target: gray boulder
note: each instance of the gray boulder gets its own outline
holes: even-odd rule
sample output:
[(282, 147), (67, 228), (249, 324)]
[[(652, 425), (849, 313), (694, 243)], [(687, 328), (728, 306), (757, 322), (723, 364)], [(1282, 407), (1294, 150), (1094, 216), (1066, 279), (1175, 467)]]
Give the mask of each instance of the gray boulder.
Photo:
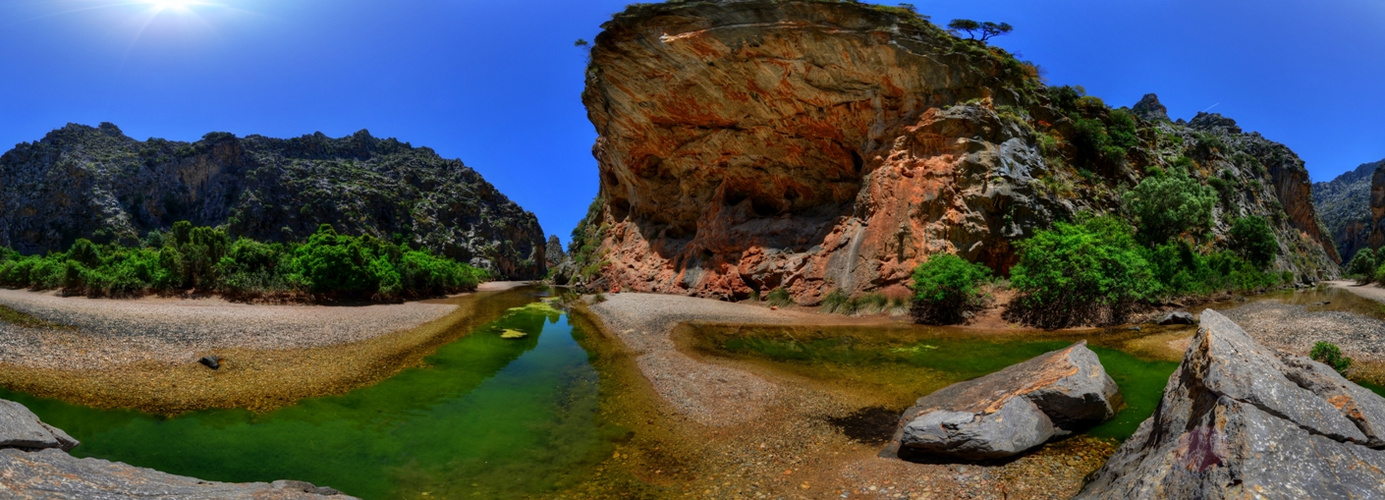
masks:
[(1099, 423), (1113, 417), (1122, 402), (1116, 384), (1105, 372), (1096, 355), (1082, 341), (1064, 349), (1045, 354), (986, 376), (952, 385), (921, 398), (902, 417), (900, 427), (885, 454), (908, 459), (918, 458), (968, 460), (983, 460), (1009, 457), (1041, 445), (1053, 437), (1065, 435)]
[(1215, 311), (1207, 310), (1180, 367), (1171, 377), (1155, 414), (1145, 421), (1078, 495), (1077, 499), (1179, 498), (1385, 498), (1385, 399), (1347, 380), (1328, 367), (1306, 358), (1280, 353), (1259, 345), (1233, 322)]
[(1195, 318), (1192, 314), (1185, 311), (1177, 311), (1164, 314), (1156, 321), (1157, 324), (1162, 325), (1189, 325), (1196, 324)]
[(0, 400), (0, 448), (14, 448), (37, 449), (57, 448), (66, 451), (73, 449), (80, 443), (62, 431), (41, 422), (38, 417), (21, 404), (12, 401)]
[(92, 458), (76, 458), (66, 452), (79, 444), (62, 431), (43, 423), (22, 404), (0, 399), (0, 499), (137, 499), (141, 498), (263, 500), (351, 499), (331, 488), (319, 487), (302, 481), (277, 481), (273, 483), (221, 483), (174, 475), (122, 463)]

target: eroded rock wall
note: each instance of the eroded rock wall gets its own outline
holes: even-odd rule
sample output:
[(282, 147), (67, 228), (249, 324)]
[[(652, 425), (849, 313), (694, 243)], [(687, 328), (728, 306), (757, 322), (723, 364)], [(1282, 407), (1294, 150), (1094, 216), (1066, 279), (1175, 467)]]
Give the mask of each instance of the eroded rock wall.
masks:
[(1385, 166), (1381, 166), (1373, 175), (1370, 201), (1371, 221), (1371, 235), (1368, 243), (1370, 247), (1378, 249), (1385, 246)]
[[(1282, 146), (1236, 129), (1205, 133), (1164, 119), (1154, 95), (1141, 105), (1142, 151), (1131, 153), (1131, 163), (1089, 170), (1072, 167), (1074, 120), (1053, 108), (1035, 70), (1002, 51), (959, 39), (899, 9), (846, 2), (727, 1), (637, 5), (605, 25), (592, 50), (584, 101), (600, 136), (593, 150), (599, 162), (602, 204), (573, 236), (595, 250), (574, 253), (581, 280), (629, 290), (734, 298), (785, 287), (801, 303), (815, 303), (831, 291), (904, 293), (910, 270), (932, 253), (957, 253), (1005, 274), (1016, 259), (1013, 243), (1082, 211), (1104, 213), (1116, 208), (1120, 188), (1139, 182), (1147, 165), (1163, 165), (1177, 156), (1163, 135), (1222, 134), (1267, 159), (1257, 171), (1229, 160), (1230, 152), (1211, 151), (1196, 175), (1207, 178), (1224, 162), (1237, 178), (1258, 179), (1215, 229), (1220, 238), (1237, 215), (1270, 215), (1286, 255), (1275, 266), (1311, 278), (1326, 275), (1333, 260), (1308, 194), (1307, 174), (1296, 157), (1266, 166)], [(1085, 112), (1100, 120), (1110, 111), (1102, 103)], [(1154, 120), (1175, 131), (1156, 133)]]

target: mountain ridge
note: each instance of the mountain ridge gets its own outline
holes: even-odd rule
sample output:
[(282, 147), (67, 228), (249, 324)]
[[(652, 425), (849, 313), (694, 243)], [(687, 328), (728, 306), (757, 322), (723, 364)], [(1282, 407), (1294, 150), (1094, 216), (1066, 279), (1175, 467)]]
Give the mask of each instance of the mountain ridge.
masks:
[(461, 161), (442, 159), (432, 149), (372, 136), (366, 129), (335, 140), (320, 132), (287, 139), (213, 132), (194, 142), (131, 139), (110, 122), (95, 127), (73, 124), (54, 130), (38, 141), (22, 143), (0, 157), (0, 244), (29, 254), (64, 249), (78, 238), (133, 243), (151, 230), (166, 229), (177, 220), (190, 220), (194, 225), (225, 226), (232, 235), (271, 241), (301, 240), (325, 222), (346, 233), (397, 239), (511, 278), (536, 278), (544, 275), (544, 235), (533, 213), (525, 211)]

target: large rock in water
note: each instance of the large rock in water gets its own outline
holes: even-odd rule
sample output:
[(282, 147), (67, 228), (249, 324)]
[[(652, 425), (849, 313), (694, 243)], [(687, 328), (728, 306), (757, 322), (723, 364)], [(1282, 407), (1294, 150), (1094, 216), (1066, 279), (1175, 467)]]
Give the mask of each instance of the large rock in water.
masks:
[(1385, 498), (1385, 399), (1347, 380), (1325, 365), (1302, 357), (1277, 352), (1257, 344), (1240, 327), (1216, 311), (1206, 310), (1201, 314), (1201, 325), (1179, 369), (1171, 376), (1158, 409), (1114, 455), (1077, 497), (1082, 499), (1231, 498), (1336, 499)]
[(62, 431), (43, 423), (22, 404), (0, 399), (0, 499), (127, 499), (150, 498), (187, 499), (273, 500), (352, 499), (328, 487), (319, 487), (302, 481), (276, 481), (272, 483), (221, 483), (174, 475), (121, 463), (91, 458), (76, 458), (65, 452), (79, 443)]
[(952, 385), (921, 398), (903, 416), (890, 449), (903, 458), (920, 457), (971, 460), (997, 459), (1015, 455), (1042, 444), (1051, 438), (1077, 431), (1109, 419), (1122, 403), (1116, 383), (1107, 375), (1096, 354), (1083, 341), (1067, 348), (1042, 355), (986, 376)]
[[(1281, 246), (1275, 269), (1317, 279), (1338, 273), (1332, 241), (1320, 231), (1303, 162), (1288, 149), (1212, 114), (1188, 124), (1158, 120), (1151, 97), (1140, 109), (1156, 121), (1136, 118), (1141, 135), (1170, 134), (1179, 142), (1140, 143), (1120, 165), (1087, 165), (1077, 147), (1076, 90), (1046, 87), (1035, 76), (1037, 71), (1000, 49), (957, 38), (907, 10), (864, 3), (793, 0), (740, 0), (635, 4), (606, 24), (592, 49), (583, 100), (599, 136), (594, 149), (600, 172), (600, 201), (574, 234), (580, 278), (628, 290), (738, 299), (782, 287), (801, 304), (819, 303), (830, 291), (906, 293), (911, 271), (932, 254), (953, 253), (1003, 273), (1017, 261), (1013, 243), (1083, 211), (1107, 213), (1121, 206), (1117, 185), (1133, 185), (1181, 155), (1196, 160), (1195, 177), (1221, 176), (1229, 206), (1270, 221)], [(1224, 242), (1232, 224), (1220, 220), (1211, 231)], [(1115, 116), (1103, 108), (1085, 119)]]
[(21, 404), (5, 400), (0, 400), (0, 448), (15, 448), (38, 449), (57, 448), (68, 452), (80, 443), (61, 430), (50, 426), (40, 421), (38, 417)]

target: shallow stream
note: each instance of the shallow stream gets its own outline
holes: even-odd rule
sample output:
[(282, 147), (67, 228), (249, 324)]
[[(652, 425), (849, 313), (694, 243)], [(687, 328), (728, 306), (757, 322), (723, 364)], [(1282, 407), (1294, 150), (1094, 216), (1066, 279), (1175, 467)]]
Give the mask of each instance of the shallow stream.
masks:
[[(536, 301), (476, 329), (426, 358), (426, 366), (408, 369), (380, 383), (336, 396), (313, 398), (265, 414), (239, 410), (207, 410), (166, 418), (125, 410), (101, 410), (0, 390), (0, 398), (22, 402), (47, 422), (83, 441), (73, 455), (108, 459), (204, 479), (239, 482), (293, 479), (328, 485), (362, 498), (508, 498), (540, 496), (592, 481), (635, 435), (604, 415), (637, 415), (641, 426), (650, 409), (619, 400), (643, 388), (614, 379), (638, 378), (634, 367), (604, 362), (610, 339), (590, 336), (561, 312)], [(1192, 334), (1192, 327), (1150, 327), (1051, 333), (1014, 330), (983, 331), (902, 325), (861, 327), (694, 325), (684, 329), (679, 341), (697, 354), (823, 384), (894, 415), (924, 394), (1086, 339), (1123, 392), (1126, 406), (1116, 418), (1089, 431), (1088, 435), (1122, 441), (1154, 410), (1179, 356), (1168, 342)], [(1375, 303), (1355, 301), (1335, 291), (1269, 295), (1276, 300), (1385, 316)], [(642, 479), (602, 489), (618, 497), (648, 484)], [(602, 405), (615, 405), (626, 410), (607, 413)], [(664, 469), (682, 459), (671, 455)], [(1213, 304), (1220, 309), (1238, 304)]]
[[(130, 411), (94, 409), (0, 390), (0, 398), (22, 402), (48, 423), (62, 429), (82, 442), (73, 455), (108, 459), (204, 479), (236, 482), (293, 479), (327, 485), (366, 499), (412, 497), (453, 498), (461, 492), (481, 498), (523, 497), (556, 489), (587, 477), (588, 468), (610, 454), (611, 442), (625, 431), (602, 422), (597, 412), (599, 380), (577, 338), (584, 334), (559, 313), (531, 307), (516, 311), (444, 347), (426, 359), (427, 366), (407, 370), (379, 384), (337, 396), (306, 399), (293, 406), (262, 414), (241, 410), (204, 410), (166, 419)], [(501, 339), (505, 329), (527, 333), (526, 338)]]

